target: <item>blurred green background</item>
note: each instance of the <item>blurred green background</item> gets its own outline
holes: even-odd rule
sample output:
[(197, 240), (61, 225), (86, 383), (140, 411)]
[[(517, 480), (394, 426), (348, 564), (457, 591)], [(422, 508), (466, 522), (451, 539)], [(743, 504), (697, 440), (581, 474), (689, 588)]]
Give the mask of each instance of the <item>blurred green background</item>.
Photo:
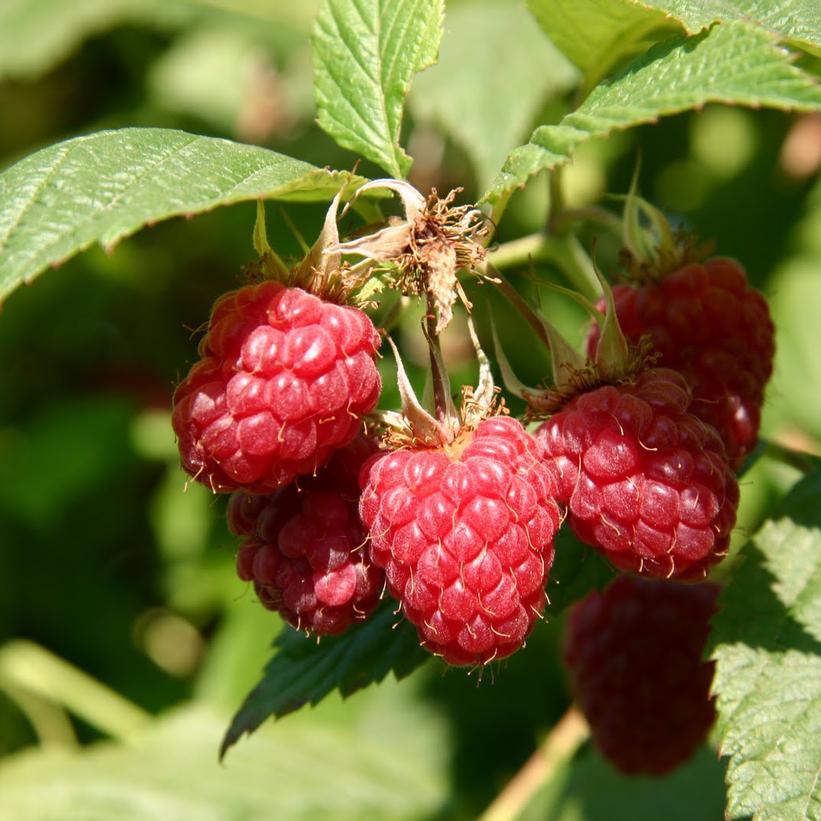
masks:
[[(184, 481), (168, 420), (171, 392), (195, 357), (196, 335), (216, 296), (242, 282), (242, 267), (251, 261), (254, 206), (249, 204), (155, 226), (122, 243), (110, 256), (97, 247), (14, 293), (0, 308), (0, 819), (475, 818), (518, 769), (568, 706), (569, 697), (558, 659), (562, 620), (548, 617), (522, 652), (480, 681), (432, 663), (400, 684), (392, 682), (267, 725), (217, 764), (217, 746), (229, 717), (261, 672), (279, 623), (233, 574), (234, 544), (223, 523), (224, 500)], [(0, 168), (60, 138), (130, 125), (172, 127), (259, 144), (320, 165), (351, 169), (357, 161), (315, 127), (309, 38), (316, 0), (4, 0), (0, 16)], [(640, 151), (642, 193), (746, 266), (752, 281), (770, 297), (778, 329), (778, 365), (765, 410), (764, 434), (789, 444), (818, 451), (821, 427), (821, 375), (816, 339), (821, 305), (821, 119), (725, 107), (711, 107), (583, 146), (565, 175), (567, 201), (581, 208), (626, 191)], [(463, 186), (465, 201), (476, 198), (509, 149), (526, 138), (534, 124), (557, 121), (572, 103), (575, 75), (517, 4), (449, 1), (441, 65), (418, 76), (405, 121), (405, 145), (416, 160), (410, 180), (423, 190)], [(664, 782), (622, 779), (586, 746), (546, 784), (526, 811), (531, 818), (722, 818), (721, 768), (708, 750)], [(526, 383), (543, 380), (547, 366), (510, 308), (487, 287), (469, 286), (484, 339), (492, 310), (515, 369)], [(738, 542), (742, 542), (795, 478), (789, 469), (763, 458), (745, 478)], [(541, 229), (548, 202), (547, 180), (539, 178), (514, 197), (496, 239), (503, 242)], [(448, 332), (444, 347), (459, 381), (475, 377), (463, 316)], [(539, 297), (557, 325), (578, 340), (586, 318), (572, 303), (542, 287)], [(418, 378), (424, 365), (417, 311), (409, 310), (397, 334)], [(278, 206), (268, 208), (269, 239), (282, 256), (296, 258), (300, 248)], [(617, 242), (591, 228), (582, 233), (604, 270), (615, 271)], [(509, 69), (537, 78), (524, 85), (502, 85), (494, 64), (512, 36), (518, 44)], [(324, 207), (293, 205), (287, 215), (309, 240), (319, 231)], [(495, 141), (471, 141), (471, 118), (499, 118)], [(387, 357), (383, 407), (398, 405)], [(535, 297), (532, 270), (510, 273), (521, 289)], [(561, 274), (544, 264), (537, 273), (562, 283)], [(363, 162), (361, 174), (382, 176)]]

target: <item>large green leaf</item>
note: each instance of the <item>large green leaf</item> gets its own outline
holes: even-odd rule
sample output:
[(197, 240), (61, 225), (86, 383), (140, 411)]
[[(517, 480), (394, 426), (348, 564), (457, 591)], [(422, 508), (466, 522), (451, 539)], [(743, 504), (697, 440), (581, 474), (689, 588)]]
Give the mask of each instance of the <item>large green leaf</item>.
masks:
[(277, 652), (267, 666), (260, 682), (249, 694), (233, 719), (222, 743), (222, 755), (245, 733), (251, 733), (270, 716), (281, 717), (307, 704), (316, 704), (337, 688), (344, 697), (372, 683), (380, 681), (391, 671), (400, 679), (432, 657), (420, 648), (418, 638), (411, 624), (395, 614), (392, 603), (387, 603), (366, 622), (337, 637), (325, 637), (319, 642), (287, 627), (276, 640)]
[(821, 467), (803, 479), (786, 498), (774, 517), (766, 523), (741, 553), (743, 562), (722, 594), (711, 640), (713, 657), (717, 663), (714, 690), (717, 696), (722, 754), (728, 757), (728, 817), (782, 820), (821, 818), (821, 591)]
[(605, 136), (612, 131), (655, 121), (660, 117), (714, 102), (807, 111), (821, 110), (821, 88), (812, 76), (791, 65), (789, 54), (774, 43), (768, 33), (741, 23), (726, 23), (691, 38), (677, 37), (656, 46), (612, 80), (599, 84), (577, 110), (563, 118), (558, 125), (542, 126), (533, 133), (529, 143), (514, 150), (483, 199), (490, 201), (500, 199), (525, 183), (531, 175), (567, 162), (576, 146), (592, 137)]
[(588, 89), (626, 59), (642, 53), (654, 42), (680, 29), (677, 23), (658, 11), (628, 0), (528, 0), (528, 6), (552, 41), (584, 74)]
[(403, 104), (413, 75), (435, 61), (441, 36), (444, 1), (437, 0), (325, 0), (317, 19), (314, 38), (315, 90), (319, 124), (340, 144), (377, 163), (394, 177), (405, 177), (412, 161), (399, 145)]
[[(20, 755), (0, 766), (0, 818), (4, 821), (114, 821), (268, 821), (272, 819), (308, 819), (417, 818), (432, 814), (444, 798), (445, 769), (435, 754), (429, 757), (415, 752), (414, 747), (352, 726), (319, 720), (310, 715), (276, 725), (236, 752), (228, 767), (219, 767), (215, 753), (224, 716), (203, 706), (182, 709), (155, 722), (148, 732), (128, 745), (98, 744), (81, 754), (49, 750)], [(426, 724), (418, 732), (410, 721), (400, 721), (398, 729), (413, 738), (432, 729)]]
[(486, 186), (500, 167), (507, 153), (525, 137), (546, 98), (573, 87), (578, 78), (577, 73), (562, 55), (545, 39), (532, 19), (524, 9), (505, 0), (483, 0), (456, 6), (448, 14), (439, 63), (416, 78), (410, 98), (411, 109), (418, 119), (436, 122), (442, 129), (465, 149), (473, 164), (480, 186)]
[(718, 21), (742, 20), (756, 24), (780, 38), (793, 42), (817, 53), (821, 48), (821, 5), (815, 0), (730, 0), (653, 0), (640, 0), (641, 4), (661, 11), (674, 17), (693, 33)]
[(361, 178), (320, 168), (259, 147), (172, 130), (135, 128), (100, 132), (54, 145), (23, 159), (0, 175), (0, 299), (47, 268), (58, 264), (97, 241), (109, 249), (121, 239), (148, 224), (178, 215), (192, 215), (218, 206), (259, 198), (298, 200), (326, 200), (347, 183)]

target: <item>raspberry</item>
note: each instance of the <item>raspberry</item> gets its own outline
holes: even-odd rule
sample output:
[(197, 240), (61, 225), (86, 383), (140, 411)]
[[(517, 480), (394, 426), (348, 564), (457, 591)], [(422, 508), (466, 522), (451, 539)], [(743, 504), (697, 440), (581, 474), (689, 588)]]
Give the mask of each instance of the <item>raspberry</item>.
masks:
[(650, 576), (689, 578), (705, 575), (707, 568), (725, 556), (738, 502), (738, 487), (717, 432), (688, 411), (692, 396), (681, 374), (665, 369), (650, 369), (640, 373), (633, 384), (609, 385), (576, 395), (567, 405), (539, 428), (537, 435), (558, 475), (559, 501), (568, 505), (569, 524), (580, 539), (598, 549), (617, 567)]
[(315, 472), (337, 448), (351, 441), (358, 431), (361, 417), (375, 407), (382, 386), (373, 358), (381, 341), (369, 318), (358, 309), (325, 302), (303, 290), (270, 280), (229, 292), (214, 304), (207, 334), (200, 343), (200, 359), (174, 393), (173, 421), (184, 468), (194, 477), (219, 492), (241, 489), (266, 494), (293, 480), (296, 475)]
[(514, 418), (497, 416), (481, 421), (474, 431), (466, 430), (447, 448), (407, 449), (377, 455), (363, 468), (360, 513), (370, 532), (370, 552), (375, 563), (384, 568), (390, 593), (399, 600), (406, 617), (416, 626), (423, 646), (453, 665), (482, 664), (507, 656), (520, 647), (543, 610), (546, 601), (544, 586), (554, 555), (553, 538), (559, 524), (559, 510), (555, 500), (555, 480), (543, 460), (541, 447)]
[(572, 679), (578, 703), (589, 724), (595, 744), (612, 763), (626, 774), (664, 774), (688, 760), (705, 738), (716, 714), (709, 696), (714, 664), (702, 661), (711, 616), (715, 613), (718, 586), (711, 584), (686, 585), (621, 576), (602, 593), (595, 591), (574, 606), (568, 619), (564, 657)]
[(246, 537), (237, 555), (237, 573), (242, 580), (253, 581), (259, 599), (266, 608), (276, 611), (292, 626), (320, 635), (341, 633), (355, 620), (364, 619), (375, 607), (384, 583), (384, 574), (372, 564), (365, 549), (366, 534), (358, 514), (359, 491), (357, 481), (359, 466), (374, 451), (371, 444), (360, 438), (335, 454), (317, 476), (306, 479), (301, 489), (291, 485), (268, 496), (253, 496), (235, 492), (231, 499), (228, 514), (229, 525), (234, 534)]
[[(617, 285), (613, 290), (619, 322), (628, 339), (637, 342), (642, 335), (649, 334), (660, 359), (658, 364), (680, 371), (693, 389), (694, 400), (691, 411), (716, 428), (721, 435), (731, 462), (737, 468), (754, 446), (758, 432), (765, 385), (772, 374), (774, 351), (774, 328), (767, 304), (762, 294), (748, 285), (744, 269), (734, 260), (714, 257), (703, 264), (689, 264), (653, 283), (638, 285)], [(599, 328), (594, 326), (588, 338), (588, 352), (592, 355), (599, 338)]]

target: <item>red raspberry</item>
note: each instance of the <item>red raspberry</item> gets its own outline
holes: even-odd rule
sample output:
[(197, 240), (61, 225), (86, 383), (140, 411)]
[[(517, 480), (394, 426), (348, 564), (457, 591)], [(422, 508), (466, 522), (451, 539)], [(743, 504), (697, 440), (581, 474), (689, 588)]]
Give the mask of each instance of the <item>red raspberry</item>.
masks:
[(253, 581), (259, 599), (266, 608), (276, 611), (292, 626), (319, 634), (342, 633), (353, 621), (364, 619), (375, 607), (384, 583), (384, 574), (371, 563), (366, 548), (366, 533), (358, 514), (359, 491), (357, 477), (361, 464), (373, 451), (373, 447), (360, 438), (336, 453), (316, 477), (306, 478), (301, 489), (294, 484), (267, 496), (253, 496), (238, 492), (232, 496), (228, 513), (229, 526), (235, 534), (246, 537), (237, 555), (237, 573), (242, 580)]
[(358, 309), (325, 302), (303, 290), (270, 280), (225, 294), (213, 307), (209, 328), (199, 347), (201, 358), (175, 392), (173, 420), (184, 468), (194, 477), (219, 492), (242, 489), (265, 494), (293, 480), (296, 475), (315, 472), (337, 448), (351, 441), (358, 431), (361, 417), (375, 407), (382, 386), (373, 358), (381, 341), (369, 318)]
[[(626, 336), (636, 343), (643, 334), (650, 334), (655, 350), (661, 354), (658, 364), (682, 372), (693, 390), (694, 400), (691, 411), (716, 428), (722, 437), (730, 460), (737, 468), (756, 443), (765, 386), (772, 373), (774, 352), (774, 328), (766, 301), (762, 294), (748, 285), (744, 269), (735, 260), (715, 258), (700, 264), (690, 264), (666, 276), (657, 283), (638, 285), (617, 285), (613, 290), (619, 322)], [(588, 353), (592, 356), (599, 338), (599, 328), (594, 326), (588, 338)]]
[(714, 670), (714, 663), (702, 661), (710, 620), (715, 611), (718, 586), (711, 584), (685, 585), (620, 576), (602, 593), (595, 591), (572, 608), (567, 626), (564, 660), (569, 669), (579, 705), (590, 726), (594, 743), (613, 764), (626, 773), (664, 774), (686, 761), (703, 741), (716, 715), (709, 693)]
[(558, 474), (559, 501), (568, 504), (570, 526), (581, 540), (597, 548), (617, 567), (650, 576), (689, 578), (704, 575), (707, 568), (725, 556), (738, 505), (738, 487), (717, 432), (688, 411), (692, 396), (681, 374), (665, 369), (649, 369), (639, 374), (634, 383), (603, 387), (578, 395), (539, 428), (537, 435)]
[(542, 448), (515, 418), (497, 416), (481, 421), (474, 431), (466, 431), (447, 448), (394, 451), (376, 456), (363, 468), (360, 513), (370, 532), (372, 559), (385, 570), (390, 592), (398, 599), (407, 618), (416, 626), (423, 646), (453, 665), (482, 664), (509, 655), (521, 646), (545, 606), (544, 584), (554, 556), (553, 538), (559, 524), (559, 510), (555, 500), (555, 481), (542, 456)]

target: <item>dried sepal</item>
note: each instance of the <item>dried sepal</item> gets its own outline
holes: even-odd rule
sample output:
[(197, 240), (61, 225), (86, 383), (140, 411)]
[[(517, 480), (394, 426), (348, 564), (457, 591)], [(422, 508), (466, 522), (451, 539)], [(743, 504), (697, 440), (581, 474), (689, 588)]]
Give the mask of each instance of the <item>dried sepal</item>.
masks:
[(402, 220), (391, 220), (387, 226), (369, 235), (340, 244), (334, 248), (343, 254), (359, 255), (377, 265), (389, 265), (395, 273), (395, 285), (404, 295), (431, 296), (436, 317), (435, 333), (440, 334), (452, 319), (454, 302), (459, 298), (469, 311), (471, 306), (457, 279), (458, 270), (476, 270), (485, 259), (486, 249), (481, 241), (488, 231), (486, 217), (472, 205), (452, 206), (459, 188), (441, 199), (434, 189), (426, 200), (409, 182), (387, 179), (373, 181), (361, 187), (357, 194), (376, 188), (386, 188), (400, 195), (405, 213)]

